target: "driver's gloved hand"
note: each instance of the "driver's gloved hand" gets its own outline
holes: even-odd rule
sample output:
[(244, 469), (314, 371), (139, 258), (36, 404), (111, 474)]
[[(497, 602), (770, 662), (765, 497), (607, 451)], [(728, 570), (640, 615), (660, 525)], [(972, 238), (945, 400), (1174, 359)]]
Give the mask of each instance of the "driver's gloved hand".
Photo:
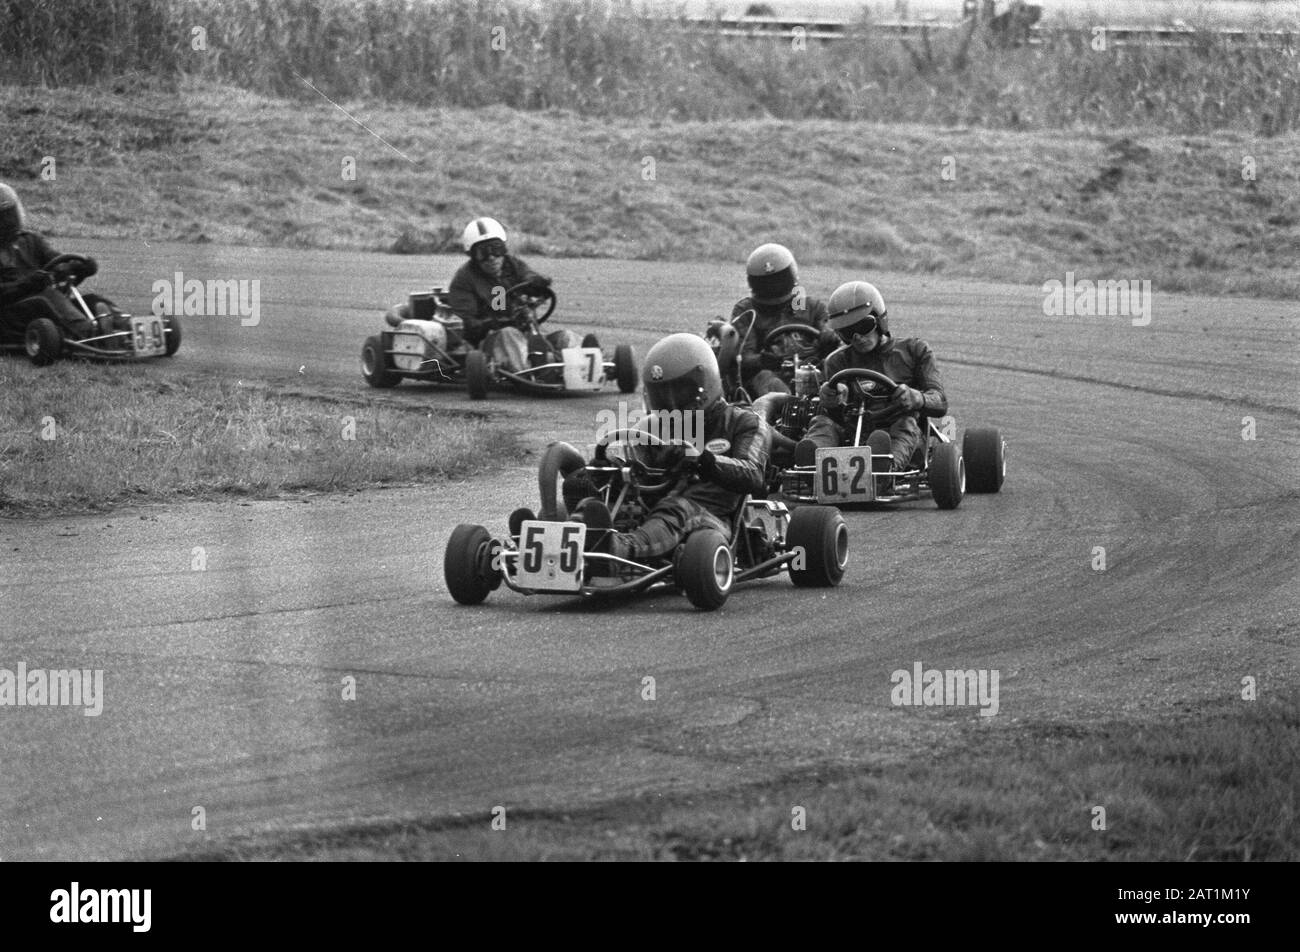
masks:
[(924, 406), (924, 397), (921, 392), (906, 385), (900, 385), (894, 392), (892, 396), (892, 402), (909, 411), (921, 410)]
[(34, 294), (42, 291), (54, 282), (51, 274), (43, 270), (37, 270), (22, 279), (18, 286), (19, 292), (25, 294)]
[(534, 293), (541, 293), (550, 288), (552, 282), (551, 278), (539, 275), (534, 275), (528, 282), (526, 289)]
[(98, 269), (97, 261), (93, 258), (89, 256), (84, 256), (86, 262), (84, 274), (86, 278), (93, 276), (97, 273)]
[(833, 330), (827, 329), (823, 329), (820, 334), (818, 340), (817, 348), (821, 353), (828, 354), (837, 349), (843, 343), (839, 337)]
[(762, 351), (759, 356), (759, 362), (762, 368), (773, 371), (778, 370), (782, 367), (784, 360), (782, 355), (769, 351)]
[(838, 407), (848, 398), (848, 387), (843, 382), (833, 387), (829, 382), (822, 385), (819, 391), (820, 406), (824, 411)]

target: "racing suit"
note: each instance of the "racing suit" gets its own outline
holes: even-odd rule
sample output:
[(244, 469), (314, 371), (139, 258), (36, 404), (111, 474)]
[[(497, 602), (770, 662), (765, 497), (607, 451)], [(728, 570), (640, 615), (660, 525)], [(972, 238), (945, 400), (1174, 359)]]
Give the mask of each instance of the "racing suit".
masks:
[[(924, 403), (920, 410), (908, 411), (893, 400), (892, 395), (867, 397), (863, 431), (864, 437), (875, 429), (886, 429), (890, 434), (895, 467), (903, 470), (923, 439), (917, 416), (943, 416), (947, 411), (948, 404), (935, 358), (928, 344), (917, 338), (898, 340), (889, 335), (871, 352), (861, 356), (848, 345), (843, 346), (828, 357), (825, 364), (825, 379), (829, 380), (837, 372), (852, 367), (874, 370), (921, 392)], [(852, 435), (845, 423), (843, 405), (819, 410), (804, 437), (820, 447), (843, 446)], [(856, 428), (856, 419), (850, 423)]]
[[(666, 557), (697, 528), (712, 527), (730, 539), (732, 530), (731, 521), (745, 495), (762, 491), (771, 433), (765, 422), (751, 410), (720, 401), (711, 412), (705, 414), (703, 444), (715, 448), (702, 456), (709, 461), (700, 465), (699, 480), (682, 483), (654, 505), (639, 528), (629, 532), (610, 533), (605, 550), (613, 555), (639, 561)], [(584, 475), (580, 470), (566, 481), (566, 501), (572, 509), (576, 503), (571, 494), (572, 478)]]
[[(34, 232), (20, 231), (12, 241), (0, 246), (0, 320), (11, 333), (21, 333), (32, 320), (41, 317), (49, 317), (75, 340), (91, 336), (97, 331), (95, 325), (68, 296), (53, 287), (43, 267), (59, 255), (42, 236)], [(93, 311), (98, 303), (108, 304), (107, 300), (85, 293), (84, 298)]]
[(791, 393), (788, 384), (775, 372), (780, 363), (769, 356), (766, 363), (776, 363), (775, 367), (764, 366), (764, 358), (759, 347), (766, 335), (779, 326), (793, 323), (810, 325), (822, 332), (815, 357), (816, 362), (820, 362), (840, 344), (838, 337), (827, 328), (828, 310), (824, 302), (806, 296), (802, 287), (797, 287), (790, 299), (780, 303), (758, 303), (751, 296), (742, 299), (733, 306), (732, 319), (752, 308), (756, 315), (741, 352), (741, 383), (754, 399), (766, 393)]
[[(480, 346), (508, 370), (516, 371), (522, 370), (530, 350), (539, 349), (517, 328), (510, 325), (510, 303), (504, 300), (504, 291), (512, 286), (542, 277), (518, 257), (508, 254), (503, 258), (500, 276), (494, 276), (471, 260), (462, 265), (453, 277), (447, 296), (448, 307), (464, 320), (466, 340), (473, 346)], [(567, 347), (580, 346), (581, 340), (570, 331), (556, 330), (544, 335), (546, 343), (557, 353)], [(549, 362), (547, 355), (539, 355), (541, 362)]]

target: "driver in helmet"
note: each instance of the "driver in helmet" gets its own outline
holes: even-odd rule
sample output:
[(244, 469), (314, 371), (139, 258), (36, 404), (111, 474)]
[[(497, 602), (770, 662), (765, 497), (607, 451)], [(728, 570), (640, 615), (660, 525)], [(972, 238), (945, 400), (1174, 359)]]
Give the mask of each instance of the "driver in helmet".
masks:
[(735, 303), (732, 319), (753, 308), (755, 316), (741, 352), (741, 383), (754, 400), (766, 393), (791, 393), (788, 384), (776, 373), (782, 366), (785, 353), (760, 350), (760, 345), (767, 334), (783, 324), (803, 324), (812, 326), (822, 333), (812, 358), (819, 363), (839, 346), (839, 338), (826, 327), (828, 316), (826, 304), (820, 300), (808, 297), (805, 290), (798, 282), (797, 262), (787, 247), (769, 242), (751, 252), (746, 264), (747, 281), (752, 294)]
[(466, 341), (487, 351), (498, 363), (513, 371), (523, 370), (525, 359), (537, 364), (552, 362), (552, 356), (567, 347), (600, 346), (593, 334), (582, 340), (569, 330), (555, 330), (531, 339), (513, 323), (521, 302), (506, 300), (505, 291), (523, 283), (525, 293), (543, 294), (550, 288), (551, 279), (534, 271), (520, 258), (508, 252), (506, 231), (494, 218), (481, 217), (469, 222), (462, 235), (462, 246), (470, 259), (457, 270), (451, 282), (447, 296), (448, 307), (464, 320)]
[[(566, 477), (562, 492), (573, 519), (587, 524), (587, 548), (638, 561), (667, 557), (697, 528), (712, 527), (730, 538), (732, 517), (746, 494), (762, 492), (770, 438), (768, 427), (753, 410), (728, 404), (723, 398), (722, 384), (715, 357), (707, 342), (697, 335), (678, 333), (662, 339), (649, 350), (641, 373), (647, 412), (659, 415), (661, 434), (672, 429), (667, 420), (692, 430), (692, 448), (671, 447), (658, 450), (656, 464), (674, 467), (679, 478), (673, 488), (652, 507), (642, 525), (632, 532), (611, 531), (611, 515), (603, 502), (594, 496), (595, 485), (583, 469)], [(691, 414), (693, 423), (685, 423), (683, 414)]]
[[(25, 213), (19, 197), (10, 186), (0, 183), (0, 321), (16, 330), (23, 330), (30, 321), (40, 317), (49, 317), (70, 336), (77, 339), (93, 336), (97, 329), (76, 304), (53, 286), (53, 276), (43, 268), (60, 255), (41, 234), (26, 230)], [(111, 314), (111, 306), (107, 300), (91, 294), (83, 294), (92, 312), (102, 316)], [(97, 266), (92, 258), (89, 262), (87, 278), (97, 272)]]
[(844, 406), (848, 388), (843, 383), (831, 388), (829, 379), (845, 368), (865, 368), (884, 374), (899, 385), (891, 394), (867, 397), (864, 427), (870, 432), (868, 442), (876, 453), (893, 456), (894, 468), (904, 470), (923, 438), (916, 415), (941, 416), (947, 412), (947, 402), (935, 357), (927, 343), (917, 338), (895, 340), (890, 332), (886, 305), (880, 292), (867, 281), (850, 281), (835, 289), (829, 301), (829, 325), (845, 344), (825, 360), (825, 382), (819, 393), (820, 407), (803, 440), (795, 448), (795, 465), (813, 465), (817, 447), (838, 447), (852, 437), (852, 431), (845, 425)]

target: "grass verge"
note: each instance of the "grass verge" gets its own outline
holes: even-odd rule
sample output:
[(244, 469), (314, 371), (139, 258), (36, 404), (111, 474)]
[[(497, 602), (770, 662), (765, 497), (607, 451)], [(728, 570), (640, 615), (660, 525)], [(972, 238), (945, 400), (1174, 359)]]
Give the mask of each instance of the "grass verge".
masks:
[[(665, 122), (591, 119), (558, 112), (517, 112), (499, 106), (471, 112), (346, 102), (346, 109), (384, 142), (368, 133), (323, 99), (304, 104), (221, 88), (123, 96), (91, 89), (77, 91), (68, 111), (69, 91), (0, 87), (0, 175), (19, 188), (33, 226), (58, 239), (90, 237), (430, 253), (453, 251), (466, 221), (487, 213), (502, 219), (518, 252), (651, 260), (731, 261), (735, 270), (758, 243), (778, 239), (805, 262), (1039, 284), (1072, 271), (1091, 280), (1151, 280), (1154, 291), (1300, 297), (1300, 132), (1268, 138), (1233, 131), (1190, 137), (1155, 134), (1146, 129), (1039, 132), (820, 121)], [(57, 180), (38, 178), (46, 154), (57, 158)], [(355, 178), (343, 177), (347, 159), (355, 160)]]
[[(859, 771), (840, 769), (800, 773), (732, 792), (689, 797), (652, 794), (568, 813), (508, 811), (506, 831), (491, 831), (489, 814), (450, 820), (378, 823), (354, 828), (261, 836), (207, 844), (177, 858), (232, 860), (615, 860), (1292, 861), (1300, 860), (1300, 763), (1293, 754), (1300, 744), (1300, 695), (1293, 693), (1269, 700), (1220, 704), (1166, 721), (1083, 725), (1031, 721), (1003, 731), (972, 724), (956, 744), (906, 765)], [(792, 829), (795, 806), (806, 810), (806, 830)], [(1096, 806), (1105, 808), (1105, 829), (1094, 828)]]
[(232, 496), (265, 498), (292, 491), (331, 491), (459, 477), (504, 459), (515, 451), (515, 436), (483, 424), (484, 413), (383, 405), (374, 401), (321, 399), (280, 393), (213, 378), (161, 376), (145, 365), (107, 366), (68, 361), (39, 370), (16, 358), (0, 358), (0, 513), (11, 515), (110, 509), (117, 505)]

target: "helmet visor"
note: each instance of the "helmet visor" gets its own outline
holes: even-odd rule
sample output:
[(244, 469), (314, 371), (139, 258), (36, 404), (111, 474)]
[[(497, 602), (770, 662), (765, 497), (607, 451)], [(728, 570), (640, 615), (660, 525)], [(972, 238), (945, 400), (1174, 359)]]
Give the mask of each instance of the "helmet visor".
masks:
[(791, 295), (794, 289), (795, 281), (793, 271), (788, 267), (778, 272), (771, 274), (748, 276), (748, 282), (754, 298), (761, 301), (782, 301)]
[(490, 257), (504, 257), (506, 254), (506, 246), (504, 242), (499, 239), (491, 239), (479, 243), (473, 246), (472, 253), (476, 261), (483, 261)]
[(878, 325), (877, 319), (869, 314), (863, 318), (848, 326), (836, 328), (836, 332), (844, 343), (851, 343), (855, 336), (867, 336), (877, 329)]
[(695, 367), (688, 373), (671, 380), (645, 382), (644, 387), (647, 406), (651, 411), (666, 410), (689, 410), (698, 408), (702, 404), (705, 392), (705, 374), (703, 368)]

